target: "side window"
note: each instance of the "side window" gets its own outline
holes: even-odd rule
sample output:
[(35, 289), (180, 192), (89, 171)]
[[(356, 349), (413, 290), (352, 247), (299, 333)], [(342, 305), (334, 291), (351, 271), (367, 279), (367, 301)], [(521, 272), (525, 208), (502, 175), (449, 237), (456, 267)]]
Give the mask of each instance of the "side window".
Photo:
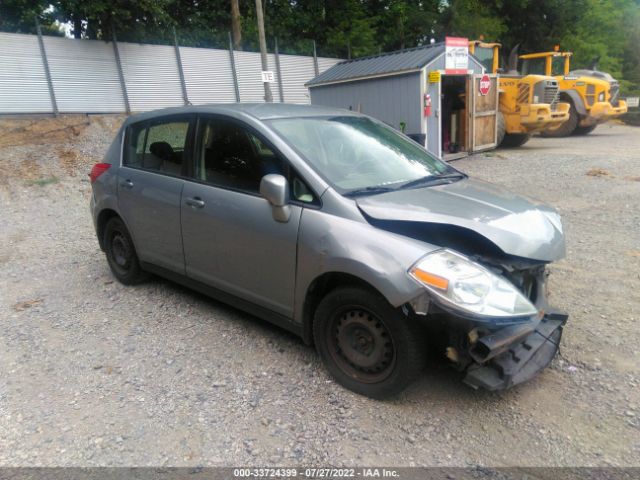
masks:
[(545, 58), (535, 58), (531, 59), (524, 59), (522, 66), (522, 74), (525, 75), (530, 74), (534, 74), (545, 75), (545, 62), (546, 62)]
[(141, 123), (130, 126), (127, 135), (127, 146), (124, 161), (125, 165), (143, 169), (168, 173), (174, 175), (181, 175), (184, 162), (185, 150), (189, 125), (189, 120), (179, 120), (157, 121), (147, 123)]
[(306, 184), (295, 172), (291, 172), (290, 179), (289, 178), (290, 186), (290, 195), (291, 199), (301, 202), (315, 205), (319, 205), (319, 202), (311, 190)]
[(238, 124), (218, 119), (204, 119), (201, 123), (196, 175), (199, 180), (218, 186), (231, 188), (255, 193), (259, 191), (260, 181), (264, 175), (272, 173), (287, 175), (283, 161), (255, 135)]
[(262, 139), (239, 124), (218, 119), (204, 119), (200, 123), (195, 177), (199, 180), (217, 186), (230, 188), (258, 194), (261, 178), (268, 174), (279, 174), (288, 178), (290, 186), (290, 196), (292, 200), (317, 205), (318, 201), (306, 184), (272, 148)]

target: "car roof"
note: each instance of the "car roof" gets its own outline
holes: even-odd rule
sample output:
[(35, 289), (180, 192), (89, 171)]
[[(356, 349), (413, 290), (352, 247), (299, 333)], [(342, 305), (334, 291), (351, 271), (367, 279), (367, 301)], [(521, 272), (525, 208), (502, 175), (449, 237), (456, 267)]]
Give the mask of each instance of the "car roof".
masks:
[(246, 114), (260, 120), (283, 118), (314, 117), (328, 116), (341, 115), (339, 116), (350, 115), (356, 116), (361, 114), (355, 112), (343, 109), (311, 105), (292, 104), (282, 103), (233, 103), (231, 104), (211, 104), (194, 106), (174, 107), (151, 111), (131, 116), (126, 123), (129, 123), (173, 115), (195, 113), (227, 114), (228, 115)]

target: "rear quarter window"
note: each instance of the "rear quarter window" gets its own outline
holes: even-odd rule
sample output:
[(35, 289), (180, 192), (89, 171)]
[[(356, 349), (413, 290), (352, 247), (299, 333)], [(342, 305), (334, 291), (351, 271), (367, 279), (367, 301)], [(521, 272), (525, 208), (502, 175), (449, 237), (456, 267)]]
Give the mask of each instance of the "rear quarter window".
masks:
[(132, 124), (127, 128), (123, 161), (125, 166), (166, 173), (173, 175), (184, 175), (183, 169), (188, 161), (188, 150), (187, 146), (190, 123), (190, 118), (172, 118), (168, 119), (155, 119), (151, 121)]

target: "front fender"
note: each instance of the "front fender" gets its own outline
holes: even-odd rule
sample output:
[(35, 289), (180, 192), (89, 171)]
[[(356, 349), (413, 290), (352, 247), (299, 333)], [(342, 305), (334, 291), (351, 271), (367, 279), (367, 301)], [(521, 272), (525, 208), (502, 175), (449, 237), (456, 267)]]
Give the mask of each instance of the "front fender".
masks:
[(294, 320), (299, 323), (303, 322), (304, 303), (309, 289), (314, 280), (326, 273), (345, 273), (356, 277), (369, 284), (382, 294), (392, 306), (397, 307), (406, 303), (424, 292), (423, 288), (408, 275), (409, 268), (419, 259), (427, 253), (440, 247), (378, 229), (367, 223), (332, 215), (316, 210), (305, 209), (302, 214), (298, 245), (298, 255), (294, 312)]
[(576, 90), (570, 89), (568, 90), (561, 90), (561, 94), (566, 96), (570, 99), (574, 106), (578, 114), (586, 117), (587, 113), (584, 101), (580, 95)]

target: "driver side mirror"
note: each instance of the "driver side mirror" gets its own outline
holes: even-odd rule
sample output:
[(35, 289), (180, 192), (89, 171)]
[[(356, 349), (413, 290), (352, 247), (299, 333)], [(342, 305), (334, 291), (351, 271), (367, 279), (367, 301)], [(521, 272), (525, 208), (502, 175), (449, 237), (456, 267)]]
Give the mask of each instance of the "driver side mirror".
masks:
[(272, 212), (274, 220), (285, 223), (289, 220), (291, 212), (289, 204), (289, 187), (287, 179), (283, 176), (278, 174), (268, 174), (261, 179), (259, 193), (268, 201), (272, 208)]

